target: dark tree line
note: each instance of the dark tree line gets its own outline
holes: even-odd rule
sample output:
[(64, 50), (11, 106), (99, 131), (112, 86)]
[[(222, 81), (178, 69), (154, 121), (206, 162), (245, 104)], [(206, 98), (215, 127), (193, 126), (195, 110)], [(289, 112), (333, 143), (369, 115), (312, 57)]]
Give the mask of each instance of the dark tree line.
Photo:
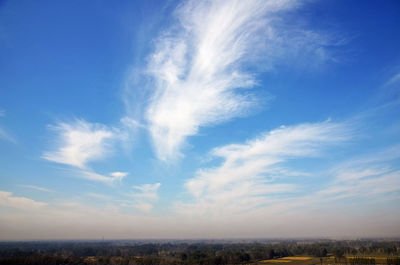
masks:
[[(352, 265), (376, 265), (375, 260), (365, 255), (387, 255), (387, 265), (400, 265), (400, 241), (380, 241), (374, 240), (338, 241), (329, 240), (317, 241), (310, 240), (300, 241), (290, 240), (292, 241), (265, 241), (240, 243), (236, 242), (182, 242), (176, 241), (164, 242), (114, 241), (82, 242), (0, 242), (0, 264), (37, 265), (55, 264), (76, 265), (165, 265), (173, 264), (184, 265), (200, 264), (205, 265), (212, 265), (250, 264), (261, 260), (279, 258), (288, 256), (303, 255), (318, 257), (322, 258), (328, 256), (334, 256), (337, 262)], [(353, 258), (344, 258), (349, 255)]]

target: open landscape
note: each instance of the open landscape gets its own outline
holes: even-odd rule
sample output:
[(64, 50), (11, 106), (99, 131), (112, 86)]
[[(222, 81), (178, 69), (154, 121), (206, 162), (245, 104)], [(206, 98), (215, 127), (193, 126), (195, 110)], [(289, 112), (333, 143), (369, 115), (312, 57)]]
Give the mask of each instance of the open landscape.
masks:
[(131, 241), (57, 241), (41, 242), (0, 242), (0, 264), (21, 265), (61, 264), (76, 265), (163, 265), (179, 264), (184, 265), (234, 265), (238, 264), (257, 265), (265, 264), (272, 265), (361, 265), (400, 265), (400, 240), (310, 240), (248, 240), (193, 240), (187, 241), (183, 240)]
[(0, 265), (400, 265), (400, 0), (0, 0)]

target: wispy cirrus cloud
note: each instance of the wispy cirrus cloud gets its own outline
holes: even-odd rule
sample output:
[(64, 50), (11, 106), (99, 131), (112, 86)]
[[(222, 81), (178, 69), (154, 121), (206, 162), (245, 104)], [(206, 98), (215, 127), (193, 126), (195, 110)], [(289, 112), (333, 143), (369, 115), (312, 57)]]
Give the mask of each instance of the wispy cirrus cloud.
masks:
[(36, 201), (29, 198), (17, 196), (16, 197), (13, 193), (5, 191), (0, 191), (0, 205), (4, 207), (17, 208), (15, 209), (26, 210), (33, 210), (44, 207), (48, 204), (44, 202), (42, 202)]
[(194, 177), (188, 180), (185, 185), (188, 192), (193, 198), (193, 203), (184, 203), (178, 204), (178, 211), (193, 214), (208, 214), (235, 213), (254, 209), (260, 206), (264, 206), (276, 196), (287, 196), (296, 191), (299, 187), (284, 179), (288, 177), (292, 178), (296, 176), (303, 178), (308, 173), (298, 172), (295, 168), (285, 165), (291, 160), (303, 158), (319, 157), (327, 147), (350, 139), (352, 132), (343, 124), (328, 122), (305, 124), (288, 127), (282, 127), (263, 134), (259, 137), (242, 144), (233, 144), (213, 149), (212, 156), (223, 159), (219, 166), (198, 170)]
[(281, 59), (307, 54), (318, 61), (329, 57), (324, 46), (326, 40), (321, 36), (309, 30), (297, 29), (285, 23), (285, 12), (300, 6), (297, 1), (260, 0), (238, 1), (185, 1), (176, 11), (176, 23), (158, 39), (155, 52), (149, 58), (148, 73), (153, 79), (153, 93), (146, 111), (146, 119), (157, 156), (162, 160), (172, 160), (182, 156), (181, 149), (187, 137), (196, 135), (201, 127), (217, 124), (245, 114), (253, 107), (258, 105), (257, 100), (245, 89), (257, 86), (256, 71), (246, 71), (256, 61), (267, 69), (273, 67)]
[(18, 185), (18, 186), (29, 189), (38, 191), (42, 192), (53, 193), (54, 191), (54, 190), (39, 186), (35, 185)]
[[(1, 125), (0, 127), (0, 140), (8, 141), (9, 142), (16, 143), (16, 139), (4, 128)], [(5, 117), (6, 115), (6, 111), (2, 109), (0, 109), (0, 118)]]
[(137, 185), (133, 186), (134, 191), (131, 195), (134, 201), (134, 207), (139, 210), (143, 212), (149, 212), (153, 209), (155, 201), (156, 203), (158, 199), (158, 191), (161, 185), (161, 183), (154, 183), (152, 184), (145, 184)]
[(0, 127), (0, 139), (3, 140), (14, 143), (16, 143), (16, 141), (14, 137), (8, 132), (3, 128)]
[(105, 184), (112, 184), (117, 182), (121, 182), (123, 178), (127, 176), (127, 174), (126, 173), (118, 172), (113, 172), (107, 175), (104, 174), (100, 174), (94, 171), (89, 169), (90, 170), (79, 170), (77, 173), (85, 179), (94, 181), (101, 182)]
[(333, 181), (327, 186), (316, 193), (315, 196), (319, 196), (327, 200), (334, 200), (358, 197), (360, 198), (364, 197), (371, 198), (382, 195), (390, 196), (392, 193), (400, 191), (400, 172), (396, 166), (400, 159), (400, 145), (397, 144), (371, 154), (365, 155), (361, 157), (352, 158), (345, 162), (341, 163), (331, 170), (331, 173)]
[(390, 77), (388, 81), (384, 84), (387, 86), (392, 85), (396, 83), (400, 82), (400, 72), (398, 73), (397, 73)]
[(87, 163), (93, 161), (105, 158), (109, 153), (110, 141), (116, 138), (116, 136), (114, 131), (103, 125), (89, 123), (83, 120), (77, 120), (71, 123), (62, 123), (49, 127), (58, 134), (56, 142), (55, 150), (51, 151), (45, 152), (42, 157), (47, 160), (80, 168), (87, 168)]
[(92, 162), (101, 160), (107, 157), (112, 153), (113, 145), (120, 137), (120, 133), (117, 129), (108, 127), (104, 125), (95, 123), (90, 123), (86, 121), (78, 119), (70, 123), (62, 122), (49, 127), (57, 133), (55, 143), (55, 147), (50, 151), (44, 152), (42, 158), (52, 162), (67, 165), (77, 169), (78, 174), (84, 178), (89, 180), (101, 182), (108, 184), (112, 184), (116, 181), (121, 181), (128, 173), (118, 171), (112, 172), (108, 175), (100, 174), (92, 170), (88, 165)]
[(375, 196), (384, 194), (390, 196), (390, 193), (399, 192), (400, 190), (400, 171), (390, 168), (385, 169), (383, 168), (366, 167), (361, 171), (354, 171), (357, 169), (347, 169), (349, 171), (341, 172), (330, 186), (322, 190), (316, 194), (321, 196), (325, 200), (332, 200), (345, 199), (354, 197), (363, 198), (374, 198)]
[(325, 184), (320, 184), (317, 189), (310, 189), (304, 194), (273, 201), (273, 205), (269, 205), (261, 209), (258, 213), (258, 219), (261, 216), (270, 216), (274, 214), (285, 214), (290, 213), (297, 216), (306, 215), (313, 215), (326, 212), (328, 206), (331, 213), (341, 214), (345, 211), (348, 216), (353, 215), (348, 211), (361, 211), (365, 210), (370, 211), (374, 204), (380, 205), (393, 202), (399, 199), (400, 183), (400, 172), (397, 167), (400, 158), (399, 145), (394, 145), (382, 150), (378, 150), (373, 153), (348, 158), (344, 161), (338, 163), (331, 168), (327, 168), (318, 173), (319, 177), (325, 180)]

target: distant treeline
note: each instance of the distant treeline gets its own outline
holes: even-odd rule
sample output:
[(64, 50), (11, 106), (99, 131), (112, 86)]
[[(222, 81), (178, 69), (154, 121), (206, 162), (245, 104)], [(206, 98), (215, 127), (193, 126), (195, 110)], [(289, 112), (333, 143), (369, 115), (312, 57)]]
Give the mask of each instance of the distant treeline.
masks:
[[(317, 241), (291, 241), (269, 242), (239, 243), (235, 242), (215, 243), (199, 242), (193, 243), (170, 241), (172, 242), (155, 242), (151, 243), (132, 241), (71, 242), (0, 242), (0, 264), (11, 265), (45, 265), (49, 264), (60, 265), (142, 265), (168, 265), (172, 264), (187, 265), (197, 264), (206, 265), (251, 264), (261, 260), (300, 255), (319, 257), (333, 256), (338, 263), (345, 263), (349, 265), (378, 265), (372, 255), (387, 256), (386, 265), (400, 265), (400, 241), (376, 241), (372, 240), (338, 241), (329, 240)], [(352, 256), (347, 258), (344, 256)]]

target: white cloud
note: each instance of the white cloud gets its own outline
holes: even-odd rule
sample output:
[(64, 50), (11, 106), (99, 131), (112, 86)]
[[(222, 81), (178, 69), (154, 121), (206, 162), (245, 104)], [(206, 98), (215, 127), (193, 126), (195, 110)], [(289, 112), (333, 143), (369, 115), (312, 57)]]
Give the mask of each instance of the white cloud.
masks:
[(4, 191), (0, 191), (0, 205), (2, 206), (19, 209), (24, 210), (33, 210), (44, 207), (47, 205), (46, 203), (33, 200), (25, 197), (21, 197), (15, 196), (10, 192)]
[(322, 190), (316, 194), (329, 200), (336, 199), (342, 199), (352, 197), (365, 197), (369, 199), (374, 198), (378, 194), (383, 194), (388, 195), (392, 192), (400, 192), (400, 171), (398, 170), (375, 171), (374, 169), (367, 169), (360, 174), (353, 172), (347, 172), (344, 174), (351, 174), (357, 178), (343, 180), (338, 178), (332, 185)]
[(105, 201), (112, 201), (113, 198), (110, 196), (102, 194), (90, 192), (89, 192), (85, 194), (85, 196), (93, 198), (98, 200)]
[(153, 208), (153, 204), (152, 203), (148, 203), (139, 201), (134, 204), (134, 207), (138, 210), (142, 212), (146, 212), (146, 213), (150, 212)]
[(55, 191), (53, 190), (39, 186), (33, 185), (18, 185), (21, 187), (30, 189), (43, 192), (53, 193)]
[(147, 184), (137, 185), (133, 186), (134, 191), (131, 196), (134, 200), (134, 207), (139, 210), (145, 212), (150, 212), (153, 208), (154, 204), (158, 199), (158, 191), (161, 185), (161, 183), (155, 183), (153, 184)]
[(112, 184), (121, 180), (128, 175), (127, 173), (118, 171), (110, 173), (109, 175), (100, 174), (91, 169), (88, 165), (91, 162), (101, 160), (107, 157), (113, 150), (113, 145), (116, 140), (120, 139), (122, 134), (119, 130), (95, 123), (90, 123), (83, 120), (76, 120), (71, 123), (61, 123), (50, 127), (58, 133), (57, 137), (55, 150), (45, 152), (41, 157), (45, 159), (54, 162), (71, 166), (78, 169), (76, 172), (85, 179), (101, 182), (107, 184)]
[(115, 132), (111, 129), (103, 125), (90, 123), (83, 120), (77, 120), (72, 123), (60, 123), (51, 127), (54, 130), (58, 133), (58, 139), (56, 143), (56, 150), (45, 152), (42, 157), (47, 160), (80, 168), (86, 168), (88, 162), (105, 158), (109, 154), (110, 148), (110, 141), (116, 138)]
[(307, 212), (311, 215), (316, 214), (326, 207), (330, 208), (332, 212), (337, 212), (348, 207), (347, 211), (356, 211), (352, 207), (356, 206), (357, 212), (365, 208), (369, 212), (372, 203), (380, 204), (380, 203), (399, 199), (398, 193), (400, 190), (400, 171), (396, 168), (400, 154), (397, 144), (386, 149), (358, 157), (354, 157), (336, 165), (334, 168), (325, 170), (319, 174), (327, 183), (318, 186), (318, 190), (308, 190), (307, 194), (276, 202), (275, 208), (281, 212), (290, 212), (295, 215)]
[(398, 73), (393, 75), (385, 84), (385, 85), (389, 86), (387, 85), (392, 85), (399, 82), (400, 80), (400, 72)]
[(285, 169), (285, 163), (292, 159), (313, 157), (321, 155), (321, 151), (333, 144), (345, 141), (351, 136), (343, 124), (324, 122), (323, 123), (305, 124), (289, 127), (282, 127), (264, 134), (258, 138), (243, 144), (232, 144), (214, 149), (211, 155), (224, 159), (219, 166), (198, 170), (195, 176), (187, 181), (185, 185), (186, 189), (193, 198), (193, 203), (180, 203), (177, 211), (198, 215), (208, 214), (206, 216), (220, 215), (224, 213), (237, 213), (254, 209), (273, 201), (274, 196), (288, 196), (299, 187), (295, 185), (285, 182), (284, 178), (288, 177), (293, 178), (298, 173), (297, 177), (305, 177), (306, 173), (293, 170), (289, 167)]
[(333, 176), (333, 181), (326, 187), (317, 192), (316, 195), (328, 200), (337, 199), (342, 199), (352, 197), (363, 197), (374, 198), (375, 196), (384, 194), (390, 196), (391, 193), (400, 191), (400, 171), (394, 167), (400, 158), (399, 145), (395, 145), (370, 155), (365, 155), (360, 158), (354, 158), (342, 163), (334, 168), (331, 173)]
[[(14, 137), (4, 128), (0, 126), (0, 140), (4, 140), (9, 142), (16, 143), (16, 141)], [(0, 110), (0, 118), (6, 116), (6, 111), (1, 109)]]
[(81, 170), (77, 171), (79, 175), (86, 179), (93, 181), (102, 182), (102, 183), (110, 185), (115, 183), (117, 182), (121, 182), (122, 180), (127, 174), (122, 172), (116, 172), (112, 173), (109, 175), (105, 175), (97, 173), (91, 170)]
[(122, 126), (123, 126), (131, 130), (133, 130), (137, 128), (142, 128), (142, 129), (146, 128), (146, 126), (135, 120), (131, 118), (124, 116), (126, 117), (121, 118), (120, 123), (121, 121)]
[(116, 178), (123, 178), (127, 176), (128, 174), (127, 172), (123, 172), (118, 171), (110, 173), (110, 176)]
[(151, 55), (148, 72), (154, 79), (154, 92), (146, 113), (150, 132), (157, 155), (161, 160), (169, 160), (182, 156), (180, 150), (188, 136), (196, 135), (200, 127), (216, 124), (244, 114), (252, 107), (257, 105), (255, 98), (248, 94), (244, 88), (254, 87), (257, 83), (254, 75), (243, 69), (256, 60), (267, 67), (273, 67), (278, 58), (302, 55), (313, 53), (311, 57), (325, 59), (327, 55), (323, 47), (323, 38), (317, 34), (306, 30), (297, 30), (284, 24), (283, 13), (298, 6), (297, 1), (259, 0), (237, 1), (187, 1), (176, 11), (178, 23), (174, 27), (159, 38), (155, 52)]
[(16, 143), (16, 141), (14, 137), (8, 132), (3, 128), (0, 127), (0, 139), (3, 140), (14, 143)]

